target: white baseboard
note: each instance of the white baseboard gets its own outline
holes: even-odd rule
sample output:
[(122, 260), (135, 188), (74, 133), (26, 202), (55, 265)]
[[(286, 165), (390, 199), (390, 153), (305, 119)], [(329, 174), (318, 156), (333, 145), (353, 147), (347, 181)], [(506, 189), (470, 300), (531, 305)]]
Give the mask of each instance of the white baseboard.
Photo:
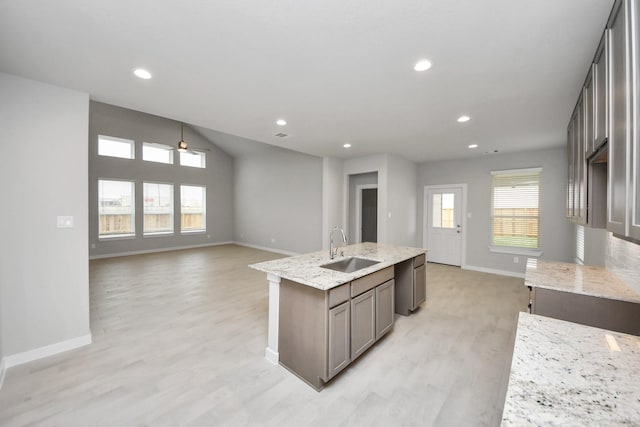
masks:
[(6, 371), (5, 366), (5, 361), (3, 357), (1, 360), (0, 358), (0, 390), (2, 387), (5, 376)]
[(3, 362), (5, 369), (57, 354), (91, 344), (93, 335), (89, 334), (35, 349), (24, 352), (11, 355), (4, 357)]
[(275, 365), (279, 365), (279, 352), (276, 352), (271, 349), (267, 347), (265, 350), (265, 358), (271, 363)]
[(524, 278), (526, 274), (522, 273), (504, 270), (488, 268), (469, 265), (466, 264), (461, 267), (463, 269), (481, 272), (518, 278)]
[(284, 250), (273, 248), (256, 245), (240, 242), (234, 241), (236, 242), (232, 242), (232, 243), (237, 245), (256, 249), (261, 250), (288, 255), (292, 256), (299, 255), (299, 253)]
[(98, 259), (111, 258), (125, 256), (146, 254), (172, 251), (181, 250), (224, 245), (233, 244), (236, 242), (230, 241), (223, 242), (218, 242), (195, 245), (181, 246), (176, 247), (160, 248), (144, 250), (133, 251), (114, 253), (110, 254), (96, 255), (90, 255), (89, 258), (91, 260)]

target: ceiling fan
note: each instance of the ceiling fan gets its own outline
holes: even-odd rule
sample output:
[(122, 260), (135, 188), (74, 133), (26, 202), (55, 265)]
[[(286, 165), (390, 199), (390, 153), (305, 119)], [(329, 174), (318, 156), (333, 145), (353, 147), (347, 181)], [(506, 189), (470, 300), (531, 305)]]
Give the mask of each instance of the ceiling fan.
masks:
[(195, 147), (192, 149), (189, 148), (189, 144), (184, 140), (184, 124), (185, 123), (181, 122), (181, 136), (176, 148), (174, 149), (178, 151), (178, 152), (182, 152), (195, 153), (205, 151), (210, 151), (210, 149), (209, 148), (199, 147)]

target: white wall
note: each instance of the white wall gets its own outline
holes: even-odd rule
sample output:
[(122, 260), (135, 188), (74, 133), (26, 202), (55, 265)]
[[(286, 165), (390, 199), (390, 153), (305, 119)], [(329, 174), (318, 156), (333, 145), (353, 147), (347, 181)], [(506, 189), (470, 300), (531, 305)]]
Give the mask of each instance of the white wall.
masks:
[(543, 252), (541, 259), (572, 262), (574, 258), (574, 244), (575, 234), (572, 224), (565, 218), (566, 154), (564, 147), (546, 150), (488, 155), (470, 159), (428, 163), (421, 164), (418, 168), (418, 230), (422, 236), (423, 224), (423, 190), (425, 185), (467, 184), (467, 212), (472, 215), (466, 222), (467, 241), (466, 262), (468, 268), (480, 267), (484, 269), (523, 274), (525, 267), (525, 260), (520, 256), (520, 264), (514, 264), (512, 255), (489, 252), (491, 225), (490, 217), (491, 197), (491, 171), (532, 167), (542, 167), (540, 198), (541, 217), (540, 244)]
[(234, 169), (234, 240), (246, 244), (288, 253), (302, 253), (322, 250), (323, 177), (322, 162), (321, 158), (271, 146), (264, 145), (254, 152), (249, 152), (235, 158)]
[[(0, 73), (0, 132), (4, 150), (0, 160), (0, 180), (3, 184), (0, 229), (2, 244), (0, 248), (0, 322), (3, 354), (6, 358), (47, 346), (89, 335), (88, 250), (88, 156), (87, 147), (89, 98), (87, 94)], [(56, 219), (58, 215), (73, 216), (74, 228), (56, 228)]]
[(343, 161), (339, 159), (328, 157), (324, 157), (322, 161), (322, 192), (323, 196), (322, 205), (323, 212), (322, 217), (322, 249), (329, 249), (329, 230), (336, 225), (346, 230), (346, 224), (344, 224), (343, 209)]
[(417, 164), (400, 157), (392, 155), (388, 155), (388, 179), (387, 183), (388, 199), (388, 215), (387, 213), (388, 227), (387, 242), (393, 244), (405, 246), (418, 246), (418, 239), (416, 215), (417, 209), (417, 195), (416, 191), (417, 183)]
[[(174, 151), (174, 161), (172, 165), (142, 161), (142, 142), (149, 142), (175, 146), (180, 139), (180, 122), (103, 103), (90, 102), (89, 162), (90, 177), (89, 196), (89, 220), (90, 244), (96, 247), (90, 249), (90, 256), (116, 255), (129, 252), (148, 251), (212, 244), (218, 242), (227, 242), (233, 239), (233, 158), (185, 125), (184, 138), (193, 147), (203, 147), (211, 149), (206, 154), (206, 168), (196, 168), (180, 166), (178, 153)], [(100, 178), (106, 179), (115, 178), (135, 180), (135, 193), (142, 194), (144, 181), (174, 184), (174, 234), (149, 237), (143, 237), (143, 197), (136, 197), (136, 237), (131, 239), (107, 240), (98, 240), (98, 182)], [(206, 185), (206, 233), (180, 234), (179, 189), (181, 185)], [(135, 140), (136, 159), (123, 159), (97, 155), (98, 134)]]

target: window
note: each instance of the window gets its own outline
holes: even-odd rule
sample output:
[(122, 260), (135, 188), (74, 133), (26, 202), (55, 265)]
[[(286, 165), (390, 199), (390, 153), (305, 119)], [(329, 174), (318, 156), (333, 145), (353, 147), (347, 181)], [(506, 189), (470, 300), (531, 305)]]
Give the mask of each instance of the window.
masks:
[(432, 207), (433, 210), (432, 215), (432, 228), (455, 228), (454, 221), (454, 201), (455, 193), (439, 193), (433, 194)]
[(116, 157), (120, 158), (131, 159), (135, 159), (134, 150), (134, 141), (110, 136), (98, 135), (98, 154), (102, 156)]
[(205, 213), (206, 199), (206, 187), (198, 186), (191, 186), (183, 185), (180, 187), (181, 199), (181, 232), (189, 232), (206, 231), (206, 217)]
[(193, 151), (189, 151), (187, 152), (180, 152), (180, 165), (185, 166), (201, 168), (206, 168), (206, 157), (205, 153), (201, 152)]
[(143, 186), (144, 200), (143, 204), (144, 208), (144, 222), (143, 227), (144, 231), (144, 235), (165, 234), (173, 232), (173, 185), (156, 183), (144, 182)]
[(167, 145), (144, 142), (143, 145), (143, 160), (148, 161), (169, 164), (173, 164), (173, 148)]
[(99, 180), (98, 200), (99, 208), (99, 238), (127, 237), (135, 235), (135, 229), (134, 188), (134, 182), (130, 181)]
[(492, 246), (497, 247), (522, 249), (534, 251), (539, 248), (539, 231), (540, 227), (539, 206), (539, 189), (541, 168), (491, 172), (492, 176)]

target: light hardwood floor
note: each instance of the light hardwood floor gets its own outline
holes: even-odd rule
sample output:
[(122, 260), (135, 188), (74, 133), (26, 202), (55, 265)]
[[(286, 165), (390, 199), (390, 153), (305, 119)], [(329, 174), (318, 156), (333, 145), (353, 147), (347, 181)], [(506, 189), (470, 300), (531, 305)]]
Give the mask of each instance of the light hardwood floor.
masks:
[(433, 264), (427, 265), (427, 302), (410, 317), (396, 316), (395, 329), (319, 393), (281, 367), (272, 365), (263, 358), (266, 344), (268, 291), (265, 274), (247, 268), (247, 264), (282, 257), (276, 254), (232, 245), (99, 260), (90, 262), (91, 327), (94, 343), (89, 346), (9, 369), (0, 396), (0, 426), (186, 425), (201, 426), (462, 426), (499, 425), (501, 417), (511, 359), (518, 311), (526, 311), (527, 293), (521, 280)]

